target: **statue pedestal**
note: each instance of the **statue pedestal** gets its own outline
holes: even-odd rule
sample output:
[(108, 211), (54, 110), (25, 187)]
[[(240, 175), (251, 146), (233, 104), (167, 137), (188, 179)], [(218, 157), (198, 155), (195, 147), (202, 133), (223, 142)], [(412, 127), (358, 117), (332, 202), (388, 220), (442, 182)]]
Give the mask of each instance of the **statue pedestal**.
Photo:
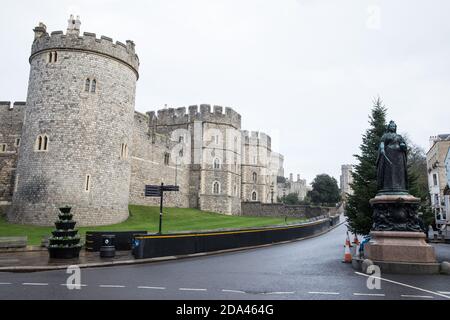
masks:
[(372, 239), (364, 246), (365, 257), (375, 262), (399, 262), (422, 263), (436, 263), (434, 248), (425, 242), (425, 234), (421, 232), (393, 231), (372, 231), (370, 234)]
[(418, 217), (417, 213), (420, 203), (420, 199), (408, 194), (378, 194), (375, 198), (371, 199), (370, 203), (374, 211), (373, 216), (374, 224), (372, 230), (375, 231), (403, 231), (422, 232), (421, 221)]

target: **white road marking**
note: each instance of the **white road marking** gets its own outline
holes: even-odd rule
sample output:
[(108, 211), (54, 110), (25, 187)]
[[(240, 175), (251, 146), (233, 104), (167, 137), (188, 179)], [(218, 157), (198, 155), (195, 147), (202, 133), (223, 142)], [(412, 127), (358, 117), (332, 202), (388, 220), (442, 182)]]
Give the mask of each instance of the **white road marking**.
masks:
[(66, 286), (81, 287), (85, 287), (88, 285), (84, 284), (59, 284), (62, 286)]
[(289, 294), (293, 294), (296, 292), (269, 292), (264, 294), (271, 295), (284, 295)]
[(360, 272), (355, 272), (356, 274), (361, 275), (366, 277), (370, 277), (392, 283), (396, 284), (410, 288), (425, 292), (442, 297), (447, 298), (445, 299), (450, 299), (450, 296), (429, 290), (424, 289), (406, 284), (399, 282), (383, 278), (365, 274)]
[(222, 289), (222, 292), (237, 293), (242, 293), (246, 294), (245, 293), (244, 291), (236, 290)]
[(317, 292), (313, 291), (311, 292), (307, 292), (310, 294), (317, 294), (332, 295), (338, 295), (341, 293), (337, 292)]
[(99, 287), (106, 288), (125, 288), (125, 286), (123, 285), (99, 285)]
[(376, 293), (353, 293), (353, 295), (358, 296), (377, 296), (384, 297), (385, 295), (386, 294)]
[(447, 295), (448, 293), (450, 296), (450, 291), (438, 291), (439, 293)]
[(4, 282), (0, 282), (0, 285), (10, 285), (13, 283)]
[(435, 297), (429, 296), (413, 295), (401, 295), (401, 297), (410, 298), (421, 298), (428, 299), (432, 299)]
[(139, 286), (136, 288), (143, 289), (147, 289), (160, 290), (164, 290), (167, 288), (163, 287), (159, 287), (143, 286)]
[(180, 291), (207, 291), (207, 289), (199, 288), (179, 288)]
[(48, 286), (48, 283), (22, 283), (22, 285), (33, 286)]

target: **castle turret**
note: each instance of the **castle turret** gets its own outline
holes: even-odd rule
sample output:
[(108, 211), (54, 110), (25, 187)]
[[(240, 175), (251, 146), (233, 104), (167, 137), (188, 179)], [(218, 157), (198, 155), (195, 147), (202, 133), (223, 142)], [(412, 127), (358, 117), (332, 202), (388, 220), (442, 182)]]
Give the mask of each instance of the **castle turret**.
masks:
[(136, 83), (138, 76), (139, 60), (134, 51), (134, 43), (128, 41), (126, 45), (103, 36), (99, 39), (93, 33), (85, 33), (80, 37), (80, 20), (71, 16), (66, 34), (60, 31), (52, 32), (49, 36), (43, 23), (34, 29), (35, 35), (30, 58), (30, 72), (24, 124), (20, 146), (14, 197), (11, 211), (8, 216), (10, 221), (43, 225), (51, 225), (57, 216), (58, 208), (68, 205), (73, 208), (74, 218), (80, 225), (109, 224), (125, 220), (128, 216), (128, 204), (130, 177), (130, 160), (128, 154), (132, 137)]

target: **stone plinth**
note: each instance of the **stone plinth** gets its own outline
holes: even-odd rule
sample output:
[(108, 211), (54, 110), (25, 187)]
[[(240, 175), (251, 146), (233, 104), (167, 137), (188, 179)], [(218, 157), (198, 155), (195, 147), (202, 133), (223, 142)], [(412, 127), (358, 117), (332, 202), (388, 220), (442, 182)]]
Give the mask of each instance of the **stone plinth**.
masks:
[(370, 234), (372, 239), (364, 246), (365, 257), (373, 261), (388, 262), (399, 262), (422, 263), (436, 263), (436, 258), (434, 248), (425, 242), (425, 234), (421, 232), (393, 231), (372, 231)]
[(374, 211), (373, 217), (374, 223), (372, 230), (375, 231), (394, 231), (417, 232), (422, 232), (421, 222), (417, 213), (420, 203), (420, 199), (408, 194), (378, 194), (375, 198), (371, 199), (370, 203)]

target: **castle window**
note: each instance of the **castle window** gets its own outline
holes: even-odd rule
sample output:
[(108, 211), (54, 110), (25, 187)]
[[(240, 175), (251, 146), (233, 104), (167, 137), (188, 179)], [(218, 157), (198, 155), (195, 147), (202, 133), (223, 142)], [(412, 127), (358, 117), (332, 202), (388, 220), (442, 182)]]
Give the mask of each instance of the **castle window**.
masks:
[(57, 62), (57, 52), (49, 52), (48, 57), (48, 63), (52, 63)]
[(53, 62), (57, 62), (57, 52), (54, 52), (54, 58)]
[(238, 193), (237, 190), (237, 184), (234, 184), (234, 194), (236, 197)]
[(44, 151), (48, 151), (48, 144), (49, 140), (47, 135), (39, 135), (36, 140), (35, 149), (35, 151), (40, 151), (40, 152)]
[(179, 152), (179, 157), (182, 158), (184, 154), (183, 150), (182, 148)]
[(251, 198), (253, 202), (254, 201), (257, 201), (257, 195), (256, 191), (253, 191), (252, 194)]
[(85, 92), (89, 92), (90, 90), (91, 82), (89, 78), (87, 78), (85, 82)]
[(53, 59), (53, 55), (52, 52), (49, 52), (48, 57), (48, 62), (51, 63)]
[(15, 146), (18, 147), (20, 146), (20, 141), (21, 139), (20, 138), (16, 138), (15, 142)]
[(95, 93), (96, 91), (96, 81), (97, 80), (93, 79), (91, 85), (91, 93)]
[(213, 164), (214, 169), (220, 169), (220, 160), (219, 158), (215, 158)]
[(179, 143), (183, 143), (184, 139), (183, 135), (182, 137), (181, 135), (179, 138)]
[(169, 165), (170, 158), (170, 154), (166, 152), (164, 155), (164, 163), (165, 165)]
[(89, 192), (91, 188), (91, 177), (88, 173), (88, 175), (86, 175), (85, 182), (85, 192)]
[(17, 192), (18, 188), (19, 178), (19, 174), (16, 174), (14, 184), (14, 192)]
[(217, 181), (216, 180), (213, 184), (213, 194), (220, 194), (220, 183)]
[(253, 182), (255, 182), (256, 184), (257, 180), (257, 173), (255, 172), (252, 173), (252, 178)]
[(1, 144), (0, 145), (0, 153), (5, 153), (7, 149), (7, 144), (3, 143)]
[(127, 144), (123, 143), (121, 145), (121, 151), (120, 158), (123, 159), (127, 159), (128, 157), (128, 148)]

